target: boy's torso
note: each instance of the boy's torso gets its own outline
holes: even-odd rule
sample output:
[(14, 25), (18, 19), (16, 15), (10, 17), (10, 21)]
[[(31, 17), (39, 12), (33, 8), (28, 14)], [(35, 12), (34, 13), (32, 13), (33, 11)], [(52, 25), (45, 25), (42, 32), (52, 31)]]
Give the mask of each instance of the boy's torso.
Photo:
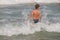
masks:
[(40, 14), (39, 10), (33, 10), (32, 16), (33, 14), (33, 19), (39, 19)]

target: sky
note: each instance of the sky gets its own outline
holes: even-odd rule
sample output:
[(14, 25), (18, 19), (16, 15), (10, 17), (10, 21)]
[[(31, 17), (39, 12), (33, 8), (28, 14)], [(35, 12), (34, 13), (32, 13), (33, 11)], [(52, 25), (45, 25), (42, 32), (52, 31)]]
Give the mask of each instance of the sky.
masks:
[(18, 4), (21, 3), (19, 4), (26, 3), (35, 3), (33, 2), (42, 3), (60, 3), (60, 0), (0, 0), (0, 4), (2, 5), (7, 4)]

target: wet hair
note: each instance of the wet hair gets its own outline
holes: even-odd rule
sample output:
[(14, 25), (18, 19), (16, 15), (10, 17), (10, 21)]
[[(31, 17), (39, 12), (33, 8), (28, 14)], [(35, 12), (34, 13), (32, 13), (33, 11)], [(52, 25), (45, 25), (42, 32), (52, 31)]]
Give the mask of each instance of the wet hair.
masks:
[(35, 9), (39, 8), (40, 6), (41, 5), (37, 4), (35, 5)]

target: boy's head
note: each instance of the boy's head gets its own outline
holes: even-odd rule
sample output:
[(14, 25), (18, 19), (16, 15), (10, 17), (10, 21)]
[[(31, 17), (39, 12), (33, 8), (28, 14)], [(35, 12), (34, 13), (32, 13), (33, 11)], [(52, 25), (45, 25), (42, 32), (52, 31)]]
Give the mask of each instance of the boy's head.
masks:
[(35, 9), (39, 9), (40, 5), (38, 4), (36, 4), (35, 7)]

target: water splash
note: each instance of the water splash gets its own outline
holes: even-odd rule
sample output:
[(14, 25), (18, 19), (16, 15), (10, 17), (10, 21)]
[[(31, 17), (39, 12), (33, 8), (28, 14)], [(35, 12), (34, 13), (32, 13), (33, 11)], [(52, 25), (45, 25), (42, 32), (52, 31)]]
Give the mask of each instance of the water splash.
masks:
[[(26, 20), (28, 16), (28, 15), (32, 9), (27, 9), (31, 7), (28, 7), (25, 9), (24, 7), (23, 9), (21, 10), (21, 12), (19, 10), (15, 9), (12, 10), (12, 8), (10, 9), (10, 11), (9, 11), (10, 13), (6, 13), (8, 10), (7, 11), (4, 11), (5, 13), (2, 12), (4, 9), (1, 10), (2, 13), (3, 13), (2, 16), (0, 15), (1, 17), (0, 17), (0, 35), (7, 35), (7, 36), (18, 35), (18, 34), (24, 34), (24, 35), (32, 34), (36, 32), (40, 32), (40, 31), (47, 31), (47, 32), (60, 32), (59, 30), (60, 30), (60, 23), (58, 22), (58, 23), (52, 23), (49, 21), (49, 18), (47, 18), (47, 15), (50, 15), (51, 18), (51, 14), (54, 14), (54, 10), (51, 10), (51, 8), (54, 8), (55, 9), (54, 7), (56, 6), (50, 7), (50, 10), (49, 7), (45, 6), (42, 8), (43, 10), (42, 10), (43, 11), (43, 19), (42, 20), (44, 21), (42, 23), (37, 23), (36, 25), (32, 25), (32, 22), (30, 20)], [(55, 18), (55, 16), (53, 15), (54, 17), (52, 17), (51, 19)], [(60, 8), (56, 9), (55, 11), (58, 10), (60, 12), (58, 9)], [(20, 8), (20, 5), (18, 9)], [(57, 12), (57, 14), (60, 14)], [(56, 21), (57, 19), (53, 21)], [(9, 16), (7, 16), (8, 14)], [(19, 15), (19, 17), (17, 17)], [(11, 11), (13, 11), (11, 12)], [(10, 13), (12, 13), (10, 14)], [(25, 7), (25, 6), (24, 6)], [(6, 8), (7, 9), (7, 8)], [(16, 10), (17, 10), (17, 11)], [(15, 12), (16, 11), (16, 12)], [(13, 16), (12, 15), (13, 15)], [(49, 17), (49, 16), (48, 16)], [(59, 18), (60, 18), (60, 17)]]

